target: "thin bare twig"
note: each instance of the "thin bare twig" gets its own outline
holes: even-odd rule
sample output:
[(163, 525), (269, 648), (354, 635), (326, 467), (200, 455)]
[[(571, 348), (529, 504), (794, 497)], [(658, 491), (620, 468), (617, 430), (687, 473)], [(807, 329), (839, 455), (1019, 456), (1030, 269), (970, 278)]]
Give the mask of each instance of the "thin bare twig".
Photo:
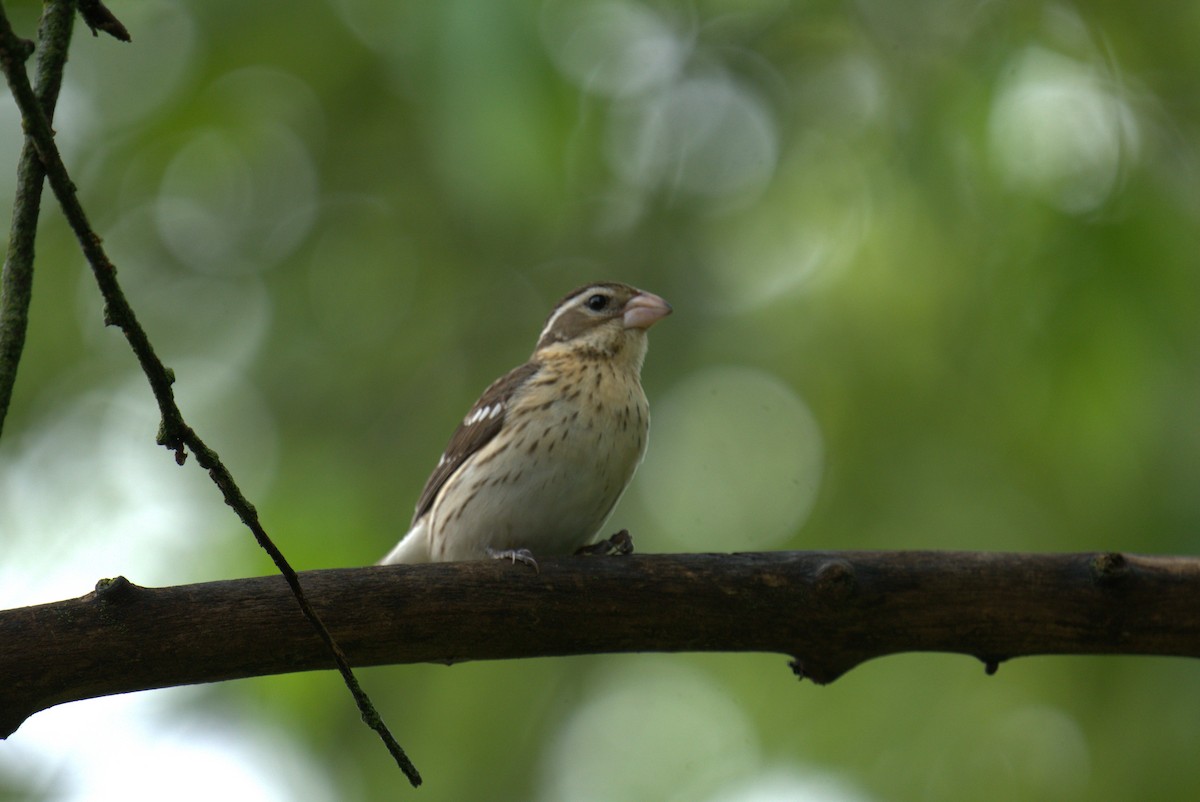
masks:
[(177, 463), (182, 464), (189, 448), (219, 488), (225, 500), (251, 532), (284, 577), (302, 612), (319, 634), (358, 705), (363, 721), (375, 730), (413, 786), (420, 785), (421, 777), (382, 719), (354, 675), (343, 652), (308, 601), (294, 570), (263, 528), (255, 509), (246, 499), (215, 451), (208, 447), (183, 418), (172, 393), (173, 373), (161, 362), (116, 279), (116, 269), (102, 247), (101, 240), (90, 225), (54, 141), (52, 129), (30, 85), (24, 69), (22, 41), (15, 34), (0, 3), (0, 59), (13, 96), (22, 114), (27, 139), (35, 147), (51, 186), (93, 272), (105, 302), (104, 317), (106, 325), (115, 325), (124, 333), (149, 382), (162, 416), (157, 442), (175, 452)]
[(93, 36), (97, 36), (100, 30), (123, 42), (131, 42), (131, 37), (129, 31), (100, 0), (78, 0), (80, 14), (92, 32)]
[[(32, 142), (26, 140), (18, 163), (17, 180), (7, 256), (0, 277), (0, 434), (7, 416), (25, 341), (33, 285), (35, 243), (45, 171)], [(47, 119), (52, 121), (57, 100), (73, 26), (74, 8), (71, 0), (52, 0), (46, 5), (39, 27), (39, 44), (36, 71), (36, 96)]]

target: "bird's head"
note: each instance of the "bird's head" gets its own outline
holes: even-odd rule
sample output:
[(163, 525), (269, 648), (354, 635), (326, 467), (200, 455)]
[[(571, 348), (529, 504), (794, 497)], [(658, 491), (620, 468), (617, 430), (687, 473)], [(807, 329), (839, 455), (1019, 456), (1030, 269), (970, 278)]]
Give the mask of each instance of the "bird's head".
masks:
[(621, 283), (602, 282), (583, 286), (566, 295), (555, 307), (548, 318), (535, 348), (534, 356), (544, 358), (559, 354), (570, 354), (577, 357), (611, 359), (620, 357), (633, 360), (639, 369), (645, 352), (645, 332), (657, 321), (671, 313), (672, 307), (659, 296)]

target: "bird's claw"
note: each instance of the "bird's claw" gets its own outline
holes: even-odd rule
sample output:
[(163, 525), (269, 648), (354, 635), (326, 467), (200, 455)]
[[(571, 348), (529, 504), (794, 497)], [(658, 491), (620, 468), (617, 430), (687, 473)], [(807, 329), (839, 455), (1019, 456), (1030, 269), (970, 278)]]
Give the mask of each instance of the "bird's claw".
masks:
[(627, 529), (623, 529), (608, 538), (580, 548), (576, 550), (575, 555), (589, 555), (616, 556), (632, 554), (634, 550), (632, 537)]
[(535, 572), (540, 573), (538, 565), (532, 553), (529, 549), (511, 549), (497, 550), (488, 548), (487, 553), (490, 558), (499, 560), (504, 559), (508, 559), (514, 564), (518, 561), (533, 568)]

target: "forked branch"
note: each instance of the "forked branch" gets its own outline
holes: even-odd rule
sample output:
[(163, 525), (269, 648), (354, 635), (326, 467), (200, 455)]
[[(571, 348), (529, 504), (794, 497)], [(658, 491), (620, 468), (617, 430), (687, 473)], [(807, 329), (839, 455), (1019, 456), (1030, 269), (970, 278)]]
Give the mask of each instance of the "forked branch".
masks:
[[(175, 400), (173, 389), (174, 375), (161, 361), (126, 298), (116, 277), (116, 269), (104, 250), (100, 236), (92, 228), (58, 150), (48, 116), (31, 87), (23, 62), (28, 55), (28, 43), (16, 36), (0, 2), (0, 63), (14, 100), (21, 113), (27, 147), (36, 152), (49, 183), (93, 273), (104, 300), (105, 323), (121, 329), (142, 368), (162, 415), (157, 442), (174, 452), (176, 461), (182, 466), (189, 449), (214, 481), (228, 504), (275, 563), (305, 618), (323, 643), (356, 702), (365, 723), (375, 730), (414, 787), (422, 782), (419, 773), (383, 721), (352, 672), (342, 651), (310, 604), (293, 569), (260, 522), (257, 512), (246, 498), (219, 457), (185, 421)], [(101, 29), (120, 39), (128, 39), (128, 33), (101, 3), (92, 1), (81, 4), (87, 22), (95, 30)], [(12, 339), (18, 359), (23, 338), (23, 327), (20, 340)], [(4, 402), (4, 379), (0, 376), (0, 402)], [(0, 353), (0, 367), (7, 375), (6, 358)], [(7, 349), (7, 335), (0, 342), (0, 352)], [(71, 3), (59, 3), (70, 11)], [(14, 377), (17, 359), (12, 360)]]

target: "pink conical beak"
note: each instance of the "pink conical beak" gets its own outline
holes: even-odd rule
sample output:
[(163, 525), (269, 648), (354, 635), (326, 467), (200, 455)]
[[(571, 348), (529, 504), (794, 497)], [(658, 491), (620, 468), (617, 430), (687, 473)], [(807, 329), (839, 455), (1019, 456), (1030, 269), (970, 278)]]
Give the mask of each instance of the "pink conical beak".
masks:
[(647, 329), (659, 320), (672, 312), (672, 307), (663, 299), (655, 294), (643, 291), (629, 300), (624, 307), (623, 320), (625, 328)]

